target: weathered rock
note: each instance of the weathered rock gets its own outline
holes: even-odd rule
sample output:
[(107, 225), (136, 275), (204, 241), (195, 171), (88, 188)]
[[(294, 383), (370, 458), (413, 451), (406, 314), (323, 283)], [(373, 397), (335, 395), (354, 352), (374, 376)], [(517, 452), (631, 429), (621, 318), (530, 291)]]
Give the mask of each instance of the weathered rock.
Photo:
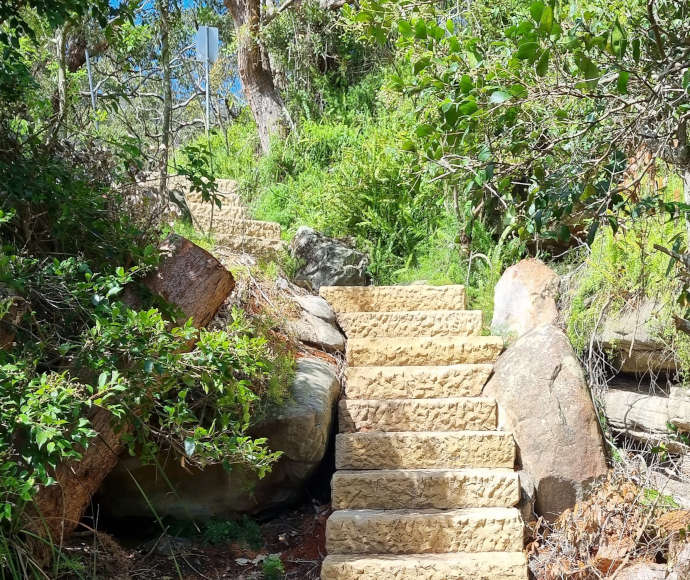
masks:
[(455, 337), (375, 338), (357, 338), (348, 340), (347, 351), (347, 363), (353, 366), (390, 366), (443, 365), (489, 363), (495, 361), (503, 348), (503, 338), (488, 336), (470, 336), (468, 337)]
[(506, 270), (496, 285), (494, 295), (494, 309), (491, 327), (492, 333), (517, 338), (543, 324), (554, 324), (558, 318), (557, 299), (559, 280), (558, 275), (541, 261), (537, 259), (529, 258), (521, 261)]
[(322, 564), (322, 580), (502, 580), (525, 580), (526, 557), (523, 552), (493, 552), (487, 553), (428, 554), (422, 555), (378, 555), (374, 556), (356, 555), (352, 556), (340, 555), (328, 555)]
[(182, 468), (177, 461), (161, 459), (165, 475), (172, 484), (172, 490), (155, 467), (141, 465), (136, 458), (125, 457), (104, 483), (99, 498), (103, 512), (115, 518), (129, 517), (149, 513), (147, 503), (132, 480), (134, 476), (159, 515), (183, 519), (221, 517), (229, 517), (237, 513), (253, 513), (295, 501), (300, 497), (304, 484), (323, 459), (331, 432), (335, 403), (341, 390), (334, 367), (318, 359), (300, 359), (292, 391), (292, 400), (265, 421), (254, 428), (252, 434), (258, 437), (267, 437), (271, 449), (283, 451), (284, 455), (265, 478), (261, 480), (246, 469), (235, 467), (230, 472), (219, 466), (211, 466), (202, 471), (195, 470), (191, 472)]
[(621, 312), (614, 314), (607, 314), (603, 321), (599, 340), (603, 349), (614, 354), (621, 371), (638, 373), (655, 372), (672, 372), (676, 370), (677, 363), (673, 355), (660, 339), (656, 337), (654, 331), (656, 314), (660, 310), (660, 306), (650, 299), (646, 299), (634, 307), (627, 307)]
[(615, 576), (616, 580), (680, 580), (680, 577), (674, 576), (668, 576), (666, 565), (649, 563), (636, 563), (617, 572)]
[(345, 338), (341, 332), (335, 327), (334, 323), (327, 321), (322, 318), (313, 315), (308, 312), (303, 311), (299, 320), (286, 321), (286, 329), (299, 340), (304, 343), (318, 347), (328, 352), (345, 352)]
[(369, 283), (370, 277), (367, 271), (368, 259), (364, 254), (335, 239), (329, 238), (310, 228), (304, 226), (299, 228), (291, 243), (291, 251), (293, 256), (299, 263), (294, 282), (311, 290), (318, 291), (321, 286), (361, 286)]
[(446, 366), (407, 366), (399, 367), (377, 366), (348, 367), (346, 371), (346, 393), (348, 398), (354, 399), (440, 398), (455, 396), (478, 396), (492, 372), (492, 364), (459, 364)]
[(522, 466), (534, 480), (537, 491), (536, 509), (538, 513), (552, 519), (579, 500), (587, 484), (607, 472), (603, 443), (596, 415), (582, 369), (564, 333), (553, 325), (543, 325), (522, 336), (500, 356), (494, 366), (494, 374), (484, 389), (483, 395), (495, 398), (499, 405), (499, 425), (514, 433)]
[(381, 470), (337, 471), (332, 480), (332, 504), (334, 509), (450, 509), (472, 507), (513, 507), (519, 500), (518, 473), (508, 469), (422, 469), (418, 470)]
[(335, 323), (336, 321), (336, 317), (335, 313), (326, 300), (320, 296), (308, 295), (301, 296), (299, 295), (294, 297), (294, 299), (300, 306), (303, 310), (314, 316), (322, 319), (328, 322)]
[(472, 336), (481, 334), (482, 324), (482, 311), (460, 310), (447, 311), (443, 310), (433, 310), (431, 311), (384, 312), (367, 312), (339, 313), (338, 321), (346, 334), (349, 338), (448, 336)]
[(419, 285), (414, 284), (405, 286), (333, 287), (328, 285), (320, 289), (320, 295), (339, 313), (370, 312), (393, 312), (443, 310), (464, 310), (466, 302), (466, 292), (464, 286), (460, 285), (437, 286)]
[(690, 431), (690, 396), (684, 387), (671, 387), (670, 396), (666, 396), (662, 390), (653, 395), (648, 389), (643, 388), (635, 381), (630, 381), (624, 378), (616, 378), (610, 384), (604, 396), (605, 412), (608, 424), (616, 431), (635, 439), (648, 443), (656, 444), (664, 441), (672, 452), (684, 452), (687, 448), (679, 443), (677, 435), (672, 428), (682, 431)]
[(523, 523), (516, 508), (494, 508), (473, 508), (442, 511), (430, 510), (340, 510), (333, 513), (327, 522), (326, 535), (326, 550), (332, 554), (376, 554), (387, 553), (410, 554), (461, 552), (515, 552), (523, 549)]
[(336, 469), (414, 469), (437, 468), (488, 467), (513, 468), (515, 461), (515, 445), (512, 434), (504, 432), (484, 431), (477, 432), (365, 432), (340, 434), (336, 436)]
[(535, 510), (536, 498), (536, 487), (534, 481), (529, 473), (524, 470), (520, 470), (518, 473), (520, 492), (520, 497), (517, 506), (521, 514), (523, 521), (528, 522), (534, 521), (536, 518)]
[[(161, 246), (162, 258), (156, 270), (146, 277), (143, 282), (153, 293), (182, 310), (185, 318), (179, 322), (191, 317), (196, 328), (203, 328), (210, 322), (235, 285), (232, 275), (220, 262), (207, 251), (186, 239), (174, 234), (167, 238)], [(129, 290), (125, 296), (125, 301), (136, 308), (140, 301), (133, 291)]]
[(435, 431), (492, 430), (496, 428), (496, 406), (495, 401), (478, 397), (458, 398), (460, 397), (436, 399), (394, 399), (378, 400), (342, 399), (339, 405), (339, 432), (372, 431)]

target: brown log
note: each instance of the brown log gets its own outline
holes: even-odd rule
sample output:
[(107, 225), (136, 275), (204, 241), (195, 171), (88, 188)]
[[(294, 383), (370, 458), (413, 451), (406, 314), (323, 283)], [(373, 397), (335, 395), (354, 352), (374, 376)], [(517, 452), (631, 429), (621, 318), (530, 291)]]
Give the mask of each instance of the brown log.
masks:
[[(193, 318), (194, 326), (201, 329), (209, 323), (234, 287), (234, 279), (218, 260), (205, 250), (186, 239), (174, 234), (164, 241), (161, 247), (162, 258), (158, 268), (143, 281), (150, 291), (181, 310), (185, 316), (178, 319), (178, 323), (183, 323), (189, 317)], [(133, 307), (139, 306), (139, 299), (129, 291), (124, 298)]]
[[(47, 564), (51, 557), (50, 544), (59, 546), (65, 537), (75, 530), (92, 497), (108, 474), (118, 462), (118, 456), (123, 450), (122, 436), (128, 428), (117, 430), (113, 427), (112, 417), (106, 409), (95, 406), (89, 417), (98, 436), (92, 440), (79, 462), (71, 462), (58, 465), (55, 476), (57, 483), (48, 487), (41, 488), (28, 515), (27, 529), (41, 538), (49, 538), (49, 543), (39, 539), (31, 539), (33, 555), (39, 563)], [(185, 316), (181, 322), (192, 316), (195, 327), (202, 328), (208, 324), (234, 287), (234, 278), (211, 254), (180, 236), (170, 235), (161, 246), (162, 258), (157, 269), (143, 281), (149, 289), (184, 312)], [(134, 309), (141, 300), (130, 290), (123, 299)]]

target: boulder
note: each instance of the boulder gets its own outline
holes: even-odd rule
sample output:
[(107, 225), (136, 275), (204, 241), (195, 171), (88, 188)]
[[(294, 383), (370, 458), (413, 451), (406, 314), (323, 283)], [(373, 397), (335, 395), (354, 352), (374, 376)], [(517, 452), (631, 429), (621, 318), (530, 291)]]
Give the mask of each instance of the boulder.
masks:
[(518, 338), (537, 326), (556, 323), (558, 316), (558, 310), (556, 302), (559, 284), (559, 276), (539, 259), (528, 258), (521, 261), (506, 270), (495, 287), (494, 298), (494, 311), (491, 326), (492, 333), (514, 338)]
[(309, 295), (302, 296), (295, 296), (295, 300), (303, 310), (312, 315), (328, 322), (335, 323), (336, 321), (336, 314), (325, 299), (319, 296)]
[(367, 270), (368, 260), (366, 255), (350, 247), (341, 241), (330, 238), (310, 228), (302, 226), (298, 230), (290, 245), (292, 255), (298, 262), (298, 266), (294, 280), (297, 284), (310, 290), (317, 292), (321, 286), (360, 286), (369, 284), (370, 278)]
[(522, 336), (500, 356), (495, 364), (493, 376), (484, 388), (483, 395), (497, 399), (499, 406), (499, 423), (503, 429), (512, 432), (517, 444), (521, 467), (533, 478), (536, 489), (536, 513), (552, 520), (580, 500), (589, 483), (607, 473), (604, 445), (596, 415), (582, 368), (565, 334), (554, 325), (542, 325)]
[(300, 319), (286, 322), (286, 329), (299, 340), (304, 343), (310, 345), (320, 348), (328, 352), (345, 352), (345, 338), (342, 333), (338, 330), (334, 323), (329, 322), (306, 311), (302, 311)]
[[(147, 501), (154, 507), (159, 516), (169, 516), (181, 519), (220, 517), (231, 517), (239, 513), (254, 513), (296, 501), (302, 495), (305, 483), (317, 468), (324, 457), (331, 435), (335, 405), (340, 393), (340, 386), (335, 367), (316, 358), (299, 359), (292, 391), (292, 400), (277, 410), (252, 429), (252, 436), (267, 437), (270, 449), (284, 451), (283, 455), (264, 479), (260, 479), (251, 471), (235, 466), (229, 472), (219, 465), (210, 466), (202, 471), (183, 469), (177, 461), (160, 459), (160, 468), (144, 466), (134, 457), (124, 457), (104, 483), (98, 499), (103, 513), (115, 518), (135, 517), (151, 513)], [(133, 477), (146, 495), (146, 500), (134, 482)], [(158, 469), (166, 473), (164, 478)]]
[(681, 580), (678, 576), (674, 574), (668, 575), (666, 566), (662, 564), (648, 563), (637, 563), (620, 570), (615, 575), (616, 580)]
[(636, 305), (626, 307), (620, 312), (607, 314), (602, 322), (602, 328), (598, 338), (599, 342), (604, 350), (613, 354), (616, 363), (622, 372), (638, 373), (655, 372), (675, 372), (677, 362), (672, 354), (663, 342), (655, 334), (656, 317), (660, 309), (660, 305), (649, 299), (645, 299)]

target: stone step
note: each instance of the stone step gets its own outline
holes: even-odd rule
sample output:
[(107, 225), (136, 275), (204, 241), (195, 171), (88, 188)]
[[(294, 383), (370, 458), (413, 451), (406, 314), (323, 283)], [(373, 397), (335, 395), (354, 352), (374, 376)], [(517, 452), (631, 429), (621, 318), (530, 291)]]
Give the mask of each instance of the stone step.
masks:
[(403, 366), (395, 367), (379, 366), (347, 367), (346, 372), (346, 396), (350, 399), (379, 399), (469, 397), (480, 395), (485, 384), (491, 375), (493, 366), (489, 364), (460, 364), (447, 366)]
[(449, 310), (464, 310), (466, 301), (465, 287), (460, 285), (444, 286), (411, 285), (407, 286), (387, 286), (347, 287), (343, 286), (329, 287), (322, 286), (320, 290), (321, 296), (328, 301), (336, 312), (381, 312), (404, 311)]
[[(214, 224), (222, 220), (230, 220), (247, 219), (250, 217), (247, 208), (241, 205), (223, 204), (222, 208), (214, 207), (213, 211)], [(203, 227), (208, 227), (211, 215), (211, 203), (188, 202), (188, 206), (193, 217)]]
[[(252, 220), (226, 219), (220, 219), (218, 220), (214, 218), (213, 223), (213, 231), (214, 235), (224, 234), (231, 235), (243, 235), (262, 238), (280, 240), (281, 238), (281, 229), (279, 223)], [(207, 230), (210, 223), (210, 219), (205, 222), (201, 222), (202, 226), (205, 225)]]
[(503, 341), (502, 337), (484, 336), (472, 336), (470, 337), (446, 337), (384, 338), (353, 338), (348, 340), (347, 349), (347, 363), (351, 366), (399, 366), (422, 365), (437, 365), (490, 363), (495, 361), (503, 349)]
[[(219, 190), (218, 195), (221, 201), (222, 207), (231, 206), (247, 206), (239, 195), (221, 190)], [(210, 206), (210, 202), (203, 202), (201, 194), (198, 192), (193, 192), (189, 191), (185, 193), (185, 197), (188, 203), (201, 203)]]
[(250, 236), (242, 236), (223, 234), (218, 234), (214, 236), (216, 245), (230, 252), (238, 254), (244, 253), (258, 258), (269, 259), (276, 259), (284, 249), (285, 245), (281, 240), (277, 240)]
[(491, 507), (450, 510), (339, 510), (332, 513), (326, 524), (326, 549), (329, 554), (406, 554), (472, 552), (517, 552), (523, 549), (523, 523), (518, 510), (514, 508)]
[(393, 555), (388, 554), (366, 555), (328, 555), (323, 562), (321, 580), (527, 580), (528, 574), (526, 554), (517, 551), (511, 552)]
[(518, 504), (520, 493), (518, 474), (510, 469), (438, 469), (337, 471), (332, 478), (332, 509), (450, 509), (472, 507), (512, 507)]
[(341, 432), (378, 431), (396, 432), (405, 431), (439, 431), (494, 430), (497, 425), (497, 413), (496, 404), (493, 399), (475, 397), (471, 398), (456, 397), (454, 398), (422, 399), (394, 399), (382, 400), (342, 399), (339, 404), (339, 428)]
[(478, 467), (513, 468), (515, 461), (515, 443), (511, 433), (498, 431), (458, 431), (456, 432), (372, 432), (344, 433), (336, 435), (336, 469), (357, 470), (449, 468)]
[(338, 321), (345, 333), (350, 338), (445, 336), (461, 336), (480, 335), (483, 322), (481, 311), (458, 310), (431, 310), (425, 311), (391, 312), (343, 312), (338, 315)]

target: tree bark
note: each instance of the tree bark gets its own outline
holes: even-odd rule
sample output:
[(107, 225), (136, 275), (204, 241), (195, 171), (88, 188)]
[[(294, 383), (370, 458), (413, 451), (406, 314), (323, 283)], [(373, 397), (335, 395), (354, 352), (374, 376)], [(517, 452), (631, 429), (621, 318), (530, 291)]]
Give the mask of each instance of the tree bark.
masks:
[(261, 25), (261, 0), (225, 0), (225, 4), (233, 18), (238, 41), (237, 54), (240, 78), (248, 105), (257, 124), (261, 146), (264, 153), (269, 152), (271, 136), (284, 136), (287, 132), (287, 113), (281, 97), (275, 86), (269, 59), (265, 56), (258, 41)]
[(159, 15), (159, 20), (161, 40), (161, 64), (163, 79), (163, 97), (162, 130), (161, 140), (159, 150), (159, 192), (162, 200), (167, 200), (167, 184), (170, 138), (172, 110), (172, 83), (170, 62), (169, 25), (169, 9), (168, 0), (157, 0), (156, 4)]

